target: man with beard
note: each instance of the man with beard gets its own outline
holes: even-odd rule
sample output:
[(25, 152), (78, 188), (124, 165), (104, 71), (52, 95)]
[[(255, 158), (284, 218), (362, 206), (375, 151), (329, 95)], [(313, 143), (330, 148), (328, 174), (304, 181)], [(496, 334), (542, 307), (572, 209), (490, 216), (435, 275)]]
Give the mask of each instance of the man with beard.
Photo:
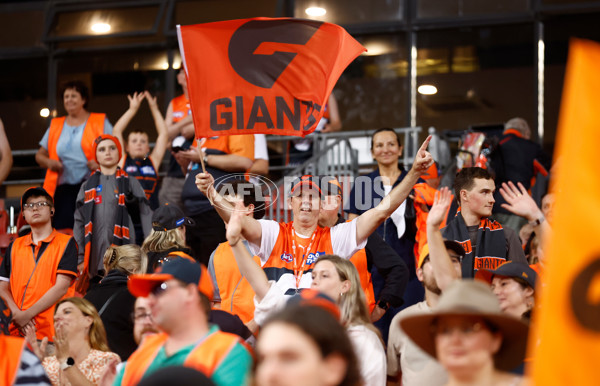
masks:
[(152, 318), (149, 299), (145, 297), (139, 297), (135, 300), (133, 315), (134, 327), (133, 331), (136, 344), (140, 345), (143, 339), (147, 336), (159, 333), (160, 331)]
[(429, 243), (424, 245), (420, 254), (416, 272), (418, 280), (422, 282), (425, 289), (425, 300), (401, 311), (392, 319), (389, 335), (387, 353), (387, 370), (389, 383), (406, 386), (417, 385), (445, 385), (448, 379), (446, 372), (436, 360), (424, 352), (408, 338), (400, 326), (400, 321), (407, 316), (424, 313), (429, 313), (437, 304), (442, 291), (453, 281), (461, 278), (461, 261), (465, 254), (464, 250), (458, 242), (450, 240), (443, 240), (439, 229), (452, 199), (448, 189), (444, 188), (436, 196), (427, 220), (427, 234)]

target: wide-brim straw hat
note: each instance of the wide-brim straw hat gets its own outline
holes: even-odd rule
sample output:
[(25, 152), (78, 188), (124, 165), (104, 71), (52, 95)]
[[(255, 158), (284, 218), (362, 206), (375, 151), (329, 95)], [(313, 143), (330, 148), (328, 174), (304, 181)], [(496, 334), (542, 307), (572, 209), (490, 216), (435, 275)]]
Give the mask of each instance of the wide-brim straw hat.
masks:
[(445, 290), (442, 294), (437, 305), (430, 314), (416, 315), (404, 318), (400, 323), (403, 330), (423, 351), (436, 358), (435, 335), (432, 328), (437, 319), (443, 316), (454, 316), (477, 317), (481, 318), (494, 328), (502, 335), (502, 345), (494, 357), (495, 367), (499, 370), (508, 371), (512, 370), (521, 364), (525, 358), (528, 332), (528, 325), (515, 317), (501, 312), (498, 300), (486, 283), (480, 281), (467, 279), (468, 280), (458, 280)]

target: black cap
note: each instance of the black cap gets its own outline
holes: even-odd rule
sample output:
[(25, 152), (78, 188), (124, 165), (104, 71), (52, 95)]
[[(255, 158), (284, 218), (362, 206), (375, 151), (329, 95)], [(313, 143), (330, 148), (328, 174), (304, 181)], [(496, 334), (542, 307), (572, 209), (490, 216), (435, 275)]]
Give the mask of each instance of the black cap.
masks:
[(22, 194), (21, 203), (21, 209), (23, 209), (23, 204), (27, 203), (27, 200), (31, 197), (43, 197), (47, 198), (49, 202), (52, 206), (54, 205), (52, 196), (44, 189), (41, 187), (32, 187), (28, 189), (27, 189), (23, 195)]
[(537, 274), (528, 264), (509, 261), (504, 263), (494, 270), (484, 269), (477, 270), (476, 277), (477, 279), (481, 279), (490, 283), (494, 276), (500, 276), (514, 278), (519, 278), (525, 281), (530, 287), (535, 289), (535, 285), (537, 278)]
[(153, 214), (152, 221), (153, 229), (156, 231), (166, 231), (174, 229), (184, 225), (187, 226), (194, 226), (195, 222), (192, 218), (186, 217), (182, 211), (177, 206), (166, 204), (156, 209)]

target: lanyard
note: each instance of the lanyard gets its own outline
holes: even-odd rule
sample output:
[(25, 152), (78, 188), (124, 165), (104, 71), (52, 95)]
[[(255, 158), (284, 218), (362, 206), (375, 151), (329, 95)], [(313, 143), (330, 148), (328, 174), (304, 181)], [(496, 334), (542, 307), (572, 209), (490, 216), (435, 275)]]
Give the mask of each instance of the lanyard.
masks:
[(296, 290), (298, 290), (303, 273), (303, 269), (305, 265), (306, 257), (309, 253), (316, 235), (317, 231), (314, 231), (310, 242), (307, 247), (303, 256), (302, 257), (300, 266), (298, 266), (296, 251), (296, 233), (293, 225), (291, 229), (292, 231), (292, 244), (293, 266), (294, 274), (296, 285)]

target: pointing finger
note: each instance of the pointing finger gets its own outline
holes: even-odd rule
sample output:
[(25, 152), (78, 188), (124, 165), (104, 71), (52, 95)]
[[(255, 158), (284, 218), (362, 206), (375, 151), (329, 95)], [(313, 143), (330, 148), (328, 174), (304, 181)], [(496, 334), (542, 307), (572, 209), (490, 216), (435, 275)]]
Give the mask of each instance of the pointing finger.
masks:
[(419, 154), (420, 153), (426, 150), (428, 146), (430, 141), (431, 141), (432, 137), (430, 134), (426, 139), (421, 146), (419, 150)]

